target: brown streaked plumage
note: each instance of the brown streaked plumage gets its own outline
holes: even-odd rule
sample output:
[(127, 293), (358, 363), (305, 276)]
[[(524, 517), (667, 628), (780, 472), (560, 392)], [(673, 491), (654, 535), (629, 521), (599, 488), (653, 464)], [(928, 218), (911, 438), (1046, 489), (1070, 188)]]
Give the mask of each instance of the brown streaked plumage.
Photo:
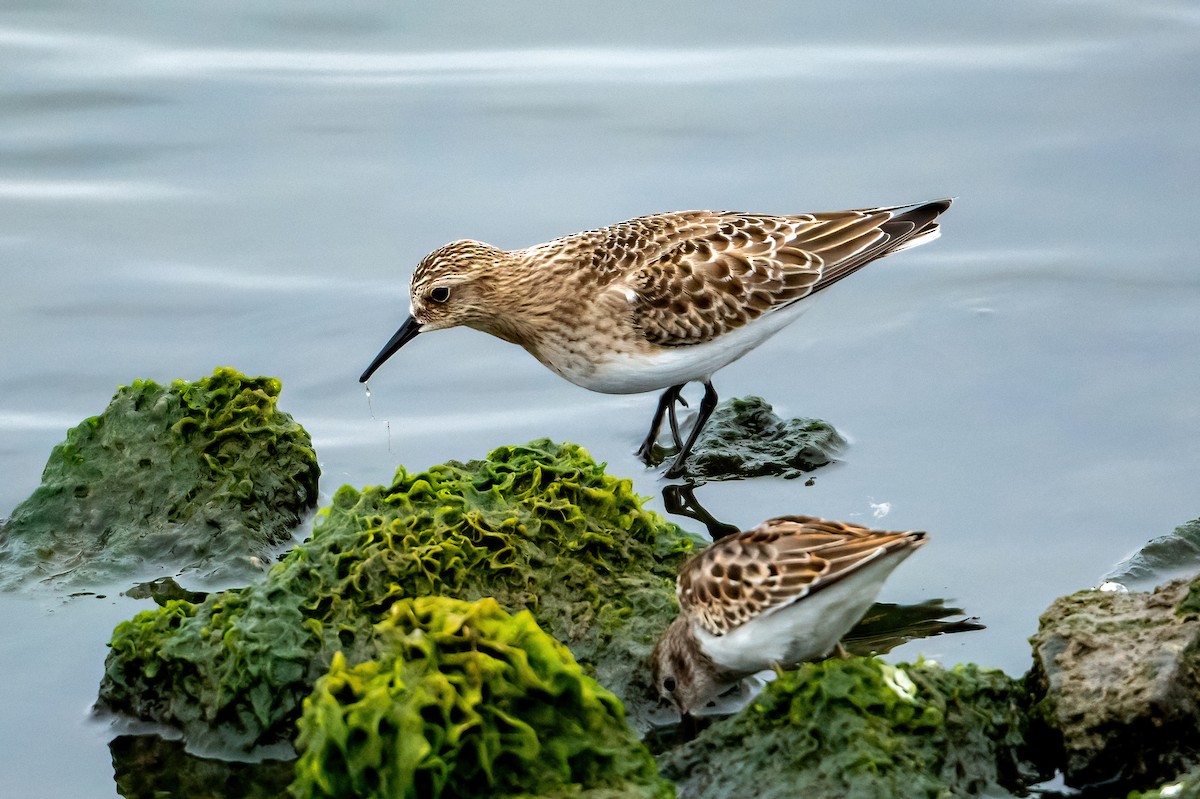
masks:
[(701, 380), (706, 390), (697, 421), (666, 475), (676, 477), (717, 400), (709, 378), (715, 371), (745, 354), (793, 320), (808, 298), (877, 258), (936, 238), (938, 217), (952, 201), (941, 200), (924, 204), (785, 216), (699, 211), (654, 214), (510, 252), (468, 239), (446, 245), (424, 257), (412, 276), (410, 316), (359, 379), (364, 382), (386, 360), (420, 332), (465, 325), (520, 345), (555, 373), (583, 387), (606, 393), (635, 393), (666, 388), (639, 454), (648, 461), (665, 413), (674, 407), (684, 383)]
[(789, 516), (767, 520), (754, 529), (724, 538), (689, 560), (681, 569), (677, 583), (680, 613), (657, 642), (652, 658), (655, 684), (662, 695), (684, 713), (700, 712), (744, 678), (762, 670), (826, 656), (870, 607), (888, 575), (900, 562), (929, 539), (924, 532), (890, 532), (805, 516)]

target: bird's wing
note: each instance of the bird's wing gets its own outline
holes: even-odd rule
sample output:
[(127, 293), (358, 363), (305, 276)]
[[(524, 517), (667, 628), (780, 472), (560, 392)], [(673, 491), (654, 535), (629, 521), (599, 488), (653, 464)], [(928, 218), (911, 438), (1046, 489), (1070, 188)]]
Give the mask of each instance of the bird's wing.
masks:
[(667, 347), (704, 343), (833, 284), (871, 261), (937, 231), (933, 221), (950, 203), (944, 202), (921, 205), (790, 216), (765, 216), (735, 213), (689, 212), (687, 224), (656, 240), (655, 247), (643, 251), (644, 261), (630, 265), (622, 282), (631, 303), (633, 320), (650, 341)]
[(754, 529), (724, 538), (685, 563), (676, 582), (681, 611), (693, 615), (701, 626), (713, 635), (722, 635), (760, 615), (799, 600), (847, 576), (871, 562), (890, 553), (919, 546), (927, 539), (924, 533), (878, 531), (847, 523), (802, 516), (769, 519)]

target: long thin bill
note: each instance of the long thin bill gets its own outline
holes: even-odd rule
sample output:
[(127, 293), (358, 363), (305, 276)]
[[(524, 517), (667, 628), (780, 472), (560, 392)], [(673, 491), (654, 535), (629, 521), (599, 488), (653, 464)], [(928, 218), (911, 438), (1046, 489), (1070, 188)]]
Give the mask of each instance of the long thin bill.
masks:
[(378, 368), (409, 341), (417, 336), (420, 332), (421, 324), (410, 315), (374, 359), (358, 380), (364, 384)]

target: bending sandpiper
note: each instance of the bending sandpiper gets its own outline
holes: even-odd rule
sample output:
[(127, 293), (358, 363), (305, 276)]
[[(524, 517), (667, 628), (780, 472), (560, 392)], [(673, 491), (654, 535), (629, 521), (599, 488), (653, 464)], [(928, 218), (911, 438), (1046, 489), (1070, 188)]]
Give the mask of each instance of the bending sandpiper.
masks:
[(660, 696), (686, 715), (713, 709), (722, 695), (732, 693), (746, 677), (774, 667), (784, 667), (827, 656), (870, 608), (890, 572), (929, 539), (924, 532), (889, 532), (806, 516), (788, 516), (767, 520), (754, 529), (724, 538), (690, 559), (682, 567), (676, 584), (681, 613), (663, 633), (652, 654), (653, 679)]
[(718, 400), (710, 379), (714, 372), (746, 354), (796, 318), (812, 296), (878, 258), (937, 238), (937, 219), (952, 203), (946, 199), (922, 204), (783, 216), (704, 211), (658, 213), (511, 252), (472, 240), (455, 241), (432, 252), (418, 264), (410, 283), (410, 315), (359, 378), (364, 383), (383, 363), (419, 333), (465, 325), (522, 346), (549, 369), (577, 385), (597, 392), (625, 394), (665, 389), (638, 454), (648, 464), (665, 414), (672, 413), (686, 382), (700, 381), (706, 389), (694, 424), (665, 476), (682, 476), (687, 456)]

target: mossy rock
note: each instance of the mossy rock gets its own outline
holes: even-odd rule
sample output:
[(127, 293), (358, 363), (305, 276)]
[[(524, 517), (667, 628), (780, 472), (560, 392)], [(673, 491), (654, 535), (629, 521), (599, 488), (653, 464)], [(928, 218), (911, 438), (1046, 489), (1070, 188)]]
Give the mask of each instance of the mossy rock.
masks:
[(68, 431), (66, 440), (52, 450), (40, 485), (0, 527), (0, 588), (36, 581), (75, 585), (93, 585), (128, 576), (154, 577), (165, 571), (228, 579), (260, 572), (254, 560), (267, 558), (269, 549), (289, 539), (305, 512), (316, 504), (319, 469), (308, 433), (289, 416), (276, 408), (281, 382), (267, 377), (249, 378), (232, 369), (218, 368), (212, 376), (193, 382), (177, 380), (167, 388), (147, 379), (119, 388), (106, 410)]
[[(769, 476), (797, 477), (829, 463), (845, 448), (846, 441), (829, 423), (820, 420), (804, 418), (782, 419), (765, 400), (755, 395), (720, 402), (701, 433), (686, 462), (686, 473), (695, 479), (714, 481)], [(656, 453), (665, 458), (673, 450), (656, 448)]]
[(844, 797), (851, 799), (970, 796), (993, 784), (1010, 784), (1016, 776), (1011, 766), (1024, 739), (1019, 684), (1002, 673), (969, 665), (946, 670), (929, 663), (894, 667), (874, 659), (857, 658), (808, 663), (782, 674), (741, 714), (714, 723), (692, 741), (660, 757), (664, 775), (677, 781), (680, 797)]
[(528, 610), (510, 616), (491, 598), (468, 602), (437, 597), (398, 600), (377, 627), (380, 657), (351, 665), (340, 651), (303, 704), (294, 797), (422, 797), (674, 797), (672, 786), (658, 776), (654, 760), (625, 723), (622, 704), (585, 674), (565, 647), (541, 630)]
[(294, 549), (257, 585), (210, 595), (198, 604), (174, 599), (115, 628), (100, 693), (101, 702), (121, 712), (182, 727), (191, 742), (246, 746), (291, 738), (301, 702), (340, 651), (350, 667), (380, 657), (379, 623), (401, 599), (437, 595), (467, 600), (493, 597), (510, 613), (528, 609), (547, 633), (568, 644), (587, 672), (631, 705), (631, 721), (642, 726), (643, 699), (654, 697), (644, 664), (655, 639), (675, 614), (674, 576), (698, 541), (642, 506), (629, 481), (612, 478), (579, 446), (542, 441), (494, 450), (486, 460), (443, 464), (414, 475), (401, 468), (390, 486), (338, 489), (330, 507), (318, 513), (312, 538)]

